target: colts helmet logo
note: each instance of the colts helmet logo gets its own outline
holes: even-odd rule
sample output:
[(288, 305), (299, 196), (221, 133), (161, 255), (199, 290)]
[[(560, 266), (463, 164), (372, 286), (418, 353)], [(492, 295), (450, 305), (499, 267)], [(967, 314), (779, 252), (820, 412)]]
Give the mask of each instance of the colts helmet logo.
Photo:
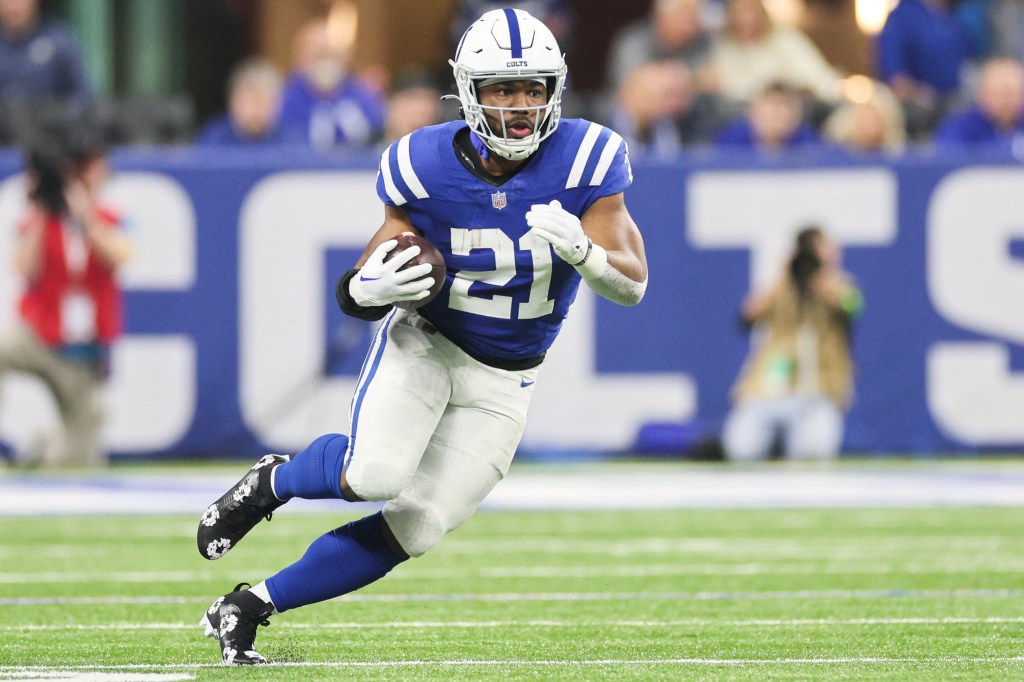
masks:
[(492, 206), (496, 209), (502, 209), (507, 206), (507, 200), (505, 192), (498, 192), (491, 194)]

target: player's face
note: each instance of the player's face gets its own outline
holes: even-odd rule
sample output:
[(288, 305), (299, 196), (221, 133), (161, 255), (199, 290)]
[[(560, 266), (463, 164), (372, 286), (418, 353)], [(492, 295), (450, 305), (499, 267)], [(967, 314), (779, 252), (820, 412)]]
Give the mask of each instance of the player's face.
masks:
[[(501, 82), (481, 87), (478, 92), (478, 101), (485, 107), (484, 115), (491, 130), (497, 132), (505, 130), (509, 138), (522, 139), (532, 134), (536, 130), (539, 108), (547, 104), (548, 94), (546, 85), (537, 81), (525, 80), (514, 80)], [(489, 107), (500, 107), (499, 111)]]

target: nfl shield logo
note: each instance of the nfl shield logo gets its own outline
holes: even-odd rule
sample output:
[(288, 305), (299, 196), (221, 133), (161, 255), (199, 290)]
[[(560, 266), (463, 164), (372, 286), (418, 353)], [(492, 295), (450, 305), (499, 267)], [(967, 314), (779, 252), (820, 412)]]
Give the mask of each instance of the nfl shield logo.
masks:
[(493, 207), (500, 210), (507, 206), (506, 192), (497, 192), (492, 194), (491, 193), (492, 205)]

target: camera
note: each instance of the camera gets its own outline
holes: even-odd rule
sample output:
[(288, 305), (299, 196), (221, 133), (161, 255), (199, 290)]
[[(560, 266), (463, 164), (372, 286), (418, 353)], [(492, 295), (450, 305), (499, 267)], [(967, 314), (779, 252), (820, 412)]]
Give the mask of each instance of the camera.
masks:
[(798, 234), (796, 240), (796, 247), (789, 263), (789, 273), (801, 297), (807, 297), (810, 293), (810, 281), (820, 270), (823, 264), (819, 255), (818, 242), (822, 235), (822, 229), (812, 226), (802, 229)]
[(104, 154), (105, 150), (101, 140), (89, 126), (80, 121), (57, 124), (50, 122), (37, 128), (25, 152), (26, 169), (30, 172), (32, 185), (29, 192), (29, 197), (49, 212), (59, 214), (66, 213), (65, 181), (68, 176), (74, 174), (90, 159)]

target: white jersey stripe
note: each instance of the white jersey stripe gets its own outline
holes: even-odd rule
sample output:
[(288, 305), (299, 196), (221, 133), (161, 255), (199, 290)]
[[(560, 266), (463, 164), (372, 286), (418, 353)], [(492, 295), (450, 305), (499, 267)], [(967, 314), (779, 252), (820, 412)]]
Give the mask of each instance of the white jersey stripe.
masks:
[(598, 186), (602, 183), (619, 147), (622, 143), (622, 138), (619, 134), (612, 132), (610, 137), (604, 147), (600, 159), (589, 184), (592, 186)]
[(390, 145), (383, 153), (381, 159), (380, 168), (383, 179), (386, 192), (395, 204), (400, 206), (406, 203), (406, 199), (401, 193), (394, 181), (391, 172), (389, 156), (391, 149)]
[(410, 133), (401, 138), (398, 144), (398, 159), (399, 169), (402, 178), (417, 198), (422, 199), (428, 198), (429, 195), (420, 181), (413, 168), (411, 160), (410, 149)]
[(578, 187), (583, 173), (597, 139), (603, 127), (593, 122), (589, 126), (576, 156), (564, 189), (570, 189)]

